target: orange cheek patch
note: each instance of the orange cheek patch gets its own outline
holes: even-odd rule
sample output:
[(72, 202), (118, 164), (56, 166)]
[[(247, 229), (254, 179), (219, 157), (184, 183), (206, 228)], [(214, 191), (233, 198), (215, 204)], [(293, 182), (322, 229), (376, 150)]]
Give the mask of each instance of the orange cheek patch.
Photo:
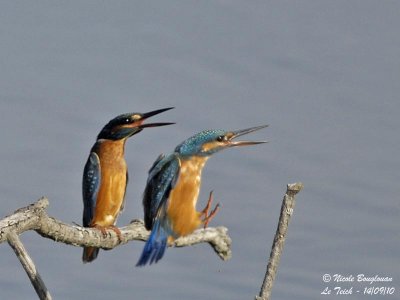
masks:
[(215, 148), (219, 146), (219, 143), (215, 142), (208, 142), (210, 143), (205, 143), (202, 147), (202, 151), (206, 152)]

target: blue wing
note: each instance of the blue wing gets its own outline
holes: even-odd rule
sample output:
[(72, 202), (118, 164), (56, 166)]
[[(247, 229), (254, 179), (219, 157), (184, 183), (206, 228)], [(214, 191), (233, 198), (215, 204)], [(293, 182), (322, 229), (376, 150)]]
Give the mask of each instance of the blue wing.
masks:
[(164, 255), (167, 245), (168, 236), (173, 234), (166, 216), (169, 195), (178, 180), (180, 168), (180, 162), (176, 153), (166, 156), (160, 155), (149, 171), (149, 175), (143, 197), (144, 215), (145, 225), (146, 229), (151, 230), (150, 236), (145, 245), (140, 258), (136, 266), (141, 266), (158, 262)]
[(85, 166), (84, 170), (82, 186), (83, 200), (84, 207), (83, 216), (83, 226), (88, 227), (93, 219), (95, 210), (97, 195), (99, 190), (101, 179), (101, 172), (100, 161), (98, 156), (95, 152), (91, 152)]
[(158, 158), (150, 169), (146, 187), (143, 195), (144, 217), (145, 225), (146, 229), (151, 230), (156, 218), (163, 218), (165, 215), (165, 211), (167, 207), (167, 203), (170, 192), (175, 185), (179, 176), (180, 162), (176, 153), (167, 156), (161, 155)]

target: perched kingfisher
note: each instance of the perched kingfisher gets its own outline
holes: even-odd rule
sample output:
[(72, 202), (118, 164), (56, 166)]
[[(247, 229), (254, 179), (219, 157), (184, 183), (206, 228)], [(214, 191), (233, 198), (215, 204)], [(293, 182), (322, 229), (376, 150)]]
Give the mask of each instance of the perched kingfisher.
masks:
[[(120, 239), (121, 232), (115, 225), (119, 213), (123, 210), (125, 193), (128, 181), (128, 173), (127, 166), (124, 156), (124, 149), (126, 140), (130, 137), (142, 131), (144, 128), (161, 126), (175, 124), (173, 123), (153, 123), (143, 124), (144, 120), (150, 117), (171, 109), (172, 107), (157, 110), (145, 113), (130, 113), (120, 115), (110, 121), (101, 131), (97, 137), (97, 141), (92, 148), (84, 169), (82, 186), (84, 210), (83, 211), (83, 226), (98, 228), (105, 236), (107, 228), (114, 230)], [(84, 263), (91, 262), (97, 257), (100, 248), (90, 247), (85, 247), (83, 253), (82, 259)]]
[(152, 231), (145, 245), (137, 266), (142, 266), (159, 261), (163, 256), (168, 243), (179, 237), (190, 234), (202, 224), (206, 227), (218, 210), (219, 204), (208, 214), (212, 200), (212, 192), (205, 208), (200, 212), (195, 209), (200, 189), (202, 169), (210, 156), (217, 152), (230, 147), (252, 145), (264, 143), (266, 141), (235, 141), (234, 139), (245, 134), (267, 127), (267, 125), (234, 131), (214, 130), (205, 130), (189, 138), (176, 147), (174, 153), (166, 156), (161, 154), (150, 169), (146, 187), (143, 196), (144, 216), (145, 228)]

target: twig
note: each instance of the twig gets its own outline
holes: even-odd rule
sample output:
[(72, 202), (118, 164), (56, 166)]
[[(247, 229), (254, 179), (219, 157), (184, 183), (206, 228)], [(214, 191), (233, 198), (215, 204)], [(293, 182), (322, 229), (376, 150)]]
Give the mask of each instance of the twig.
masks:
[(231, 258), (231, 240), (228, 234), (228, 229), (225, 227), (217, 227), (213, 228), (209, 227), (205, 229), (201, 229), (197, 230), (190, 235), (178, 238), (179, 239), (175, 240), (172, 246), (177, 247), (183, 247), (191, 245), (197, 244), (200, 239), (203, 242), (208, 242), (212, 247), (218, 256), (223, 260), (227, 260)]
[(37, 294), (41, 300), (51, 300), (52, 298), (43, 281), (34, 264), (32, 260), (21, 241), (18, 236), (15, 232), (10, 232), (7, 236), (8, 243), (14, 251), (16, 255), (20, 261), (28, 276)]
[(293, 184), (288, 184), (286, 193), (283, 199), (279, 221), (277, 230), (275, 236), (271, 251), (266, 273), (259, 295), (254, 298), (257, 300), (269, 300), (270, 298), (273, 283), (276, 276), (277, 269), (283, 249), (284, 244), (287, 232), (290, 219), (292, 215), (295, 204), (295, 195), (300, 192), (303, 187), (303, 183), (295, 183)]
[[(36, 202), (26, 207), (19, 209), (13, 214), (0, 220), (0, 243), (6, 241), (10, 233), (13, 232), (18, 235), (29, 230), (34, 230), (42, 236), (56, 241), (75, 246), (91, 246), (106, 249), (111, 249), (134, 240), (146, 241), (150, 232), (145, 229), (142, 220), (133, 220), (129, 225), (120, 228), (121, 234), (121, 241), (113, 230), (107, 230), (107, 236), (103, 236), (99, 230), (90, 228), (85, 228), (80, 226), (67, 224), (60, 221), (47, 215), (46, 209), (49, 205), (49, 201), (43, 197)], [(200, 243), (209, 243), (222, 260), (228, 260), (231, 256), (231, 240), (225, 227), (217, 227), (197, 230), (193, 234), (177, 239), (171, 246), (181, 247), (188, 246)]]

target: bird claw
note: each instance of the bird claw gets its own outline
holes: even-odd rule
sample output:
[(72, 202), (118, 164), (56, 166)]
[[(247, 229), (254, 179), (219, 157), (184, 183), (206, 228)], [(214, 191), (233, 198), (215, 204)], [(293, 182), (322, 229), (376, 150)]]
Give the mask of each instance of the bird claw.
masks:
[(122, 240), (122, 234), (119, 228), (113, 225), (112, 225), (105, 227), (98, 225), (94, 225), (93, 228), (100, 230), (104, 238), (107, 237), (107, 229), (109, 229), (115, 232), (118, 238), (119, 244)]
[(210, 208), (213, 201), (213, 191), (211, 191), (209, 197), (206, 207), (202, 210), (201, 215), (203, 216), (204, 214), (204, 218), (202, 221), (204, 224), (204, 228), (207, 228), (208, 224), (216, 214), (218, 211), (220, 207), (220, 205), (221, 204), (217, 203), (213, 210), (209, 213)]
[(95, 228), (101, 232), (104, 238), (107, 237), (107, 232), (105, 227), (104, 227), (96, 224), (92, 227)]
[(122, 234), (119, 228), (113, 225), (110, 225), (108, 228), (115, 232), (117, 236), (119, 244), (120, 242), (121, 244), (122, 238)]

